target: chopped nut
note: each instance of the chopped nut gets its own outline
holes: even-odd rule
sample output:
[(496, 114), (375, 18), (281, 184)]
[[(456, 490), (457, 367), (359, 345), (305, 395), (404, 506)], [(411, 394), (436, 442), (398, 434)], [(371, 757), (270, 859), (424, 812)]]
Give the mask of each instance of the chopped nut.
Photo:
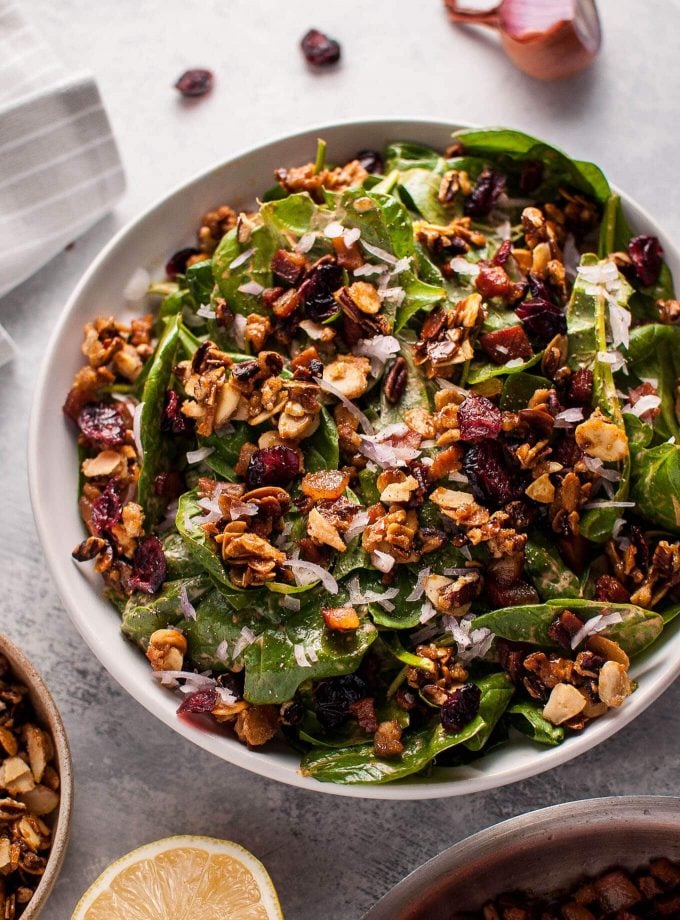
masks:
[(351, 355), (340, 355), (336, 360), (324, 367), (323, 379), (335, 387), (348, 399), (356, 399), (364, 394), (368, 386), (368, 377), (370, 370), (370, 363), (368, 359)]
[(49, 759), (51, 758), (51, 747), (48, 737), (45, 732), (33, 725), (27, 724), (24, 728), (24, 738), (26, 743), (30, 766), (36, 783), (40, 783)]
[(374, 737), (374, 751), (376, 756), (386, 758), (401, 756), (404, 750), (404, 747), (401, 741), (402, 731), (396, 719), (380, 723), (377, 728)]
[(347, 548), (338, 531), (320, 512), (317, 508), (312, 508), (309, 515), (307, 525), (307, 531), (310, 537), (319, 543), (327, 545), (343, 553)]
[(6, 788), (10, 795), (14, 796), (31, 791), (35, 786), (35, 782), (28, 763), (19, 756), (15, 756), (6, 758), (0, 768), (0, 787)]
[(596, 409), (588, 419), (577, 426), (575, 430), (575, 436), (578, 446), (587, 454), (603, 461), (614, 462), (624, 460), (628, 454), (628, 441), (624, 430), (614, 423), (607, 420), (598, 408)]
[(39, 816), (47, 815), (52, 813), (59, 803), (59, 795), (52, 789), (42, 784), (38, 784), (31, 790), (21, 794), (21, 800), (32, 814)]
[(598, 694), (601, 700), (610, 707), (619, 707), (627, 697), (632, 693), (633, 687), (625, 666), (617, 661), (609, 660), (601, 668), (598, 681)]
[(525, 494), (530, 498), (538, 502), (548, 504), (552, 503), (555, 497), (555, 488), (550, 480), (549, 475), (545, 473), (532, 482), (525, 490)]
[(280, 706), (268, 705), (249, 706), (249, 707), (239, 713), (235, 725), (235, 731), (240, 741), (251, 747), (261, 746), (274, 737), (278, 728)]
[(560, 725), (582, 712), (586, 705), (586, 699), (577, 688), (570, 684), (558, 683), (552, 690), (547, 703), (543, 710), (543, 716), (554, 725)]
[(402, 480), (387, 485), (383, 490), (380, 496), (380, 500), (385, 504), (396, 503), (404, 503), (409, 501), (412, 495), (418, 488), (418, 483), (414, 477), (409, 475)]
[(168, 670), (177, 671), (182, 670), (184, 656), (187, 650), (187, 641), (183, 634), (177, 629), (161, 629), (156, 631), (151, 635), (145, 657), (150, 661), (153, 670), (160, 671)]
[(349, 295), (356, 306), (362, 313), (372, 315), (378, 313), (381, 308), (381, 300), (378, 292), (374, 286), (366, 282), (356, 282), (349, 286), (348, 291)]

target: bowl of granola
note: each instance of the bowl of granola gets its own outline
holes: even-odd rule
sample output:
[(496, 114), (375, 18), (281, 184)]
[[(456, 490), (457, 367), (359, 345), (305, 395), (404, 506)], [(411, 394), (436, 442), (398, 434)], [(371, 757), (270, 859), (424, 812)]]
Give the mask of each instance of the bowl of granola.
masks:
[(652, 221), (596, 168), (520, 132), (503, 129), (454, 129), (449, 123), (389, 121), (330, 126), (266, 144), (206, 173), (170, 195), (115, 237), (81, 281), (58, 324), (37, 387), (28, 448), (32, 503), (45, 554), (65, 605), (87, 643), (132, 695), (181, 734), (225, 759), (263, 775), (327, 793), (400, 799), (464, 794), (524, 778), (575, 757), (624, 726), (668, 686), (680, 670), (680, 529), (673, 499), (680, 477), (675, 401), (680, 308), (672, 290), (678, 252)]
[(512, 818), (469, 837), (428, 861), (397, 885), (368, 912), (363, 920), (533, 920), (585, 920), (676, 917), (680, 915), (680, 800), (674, 797), (635, 796), (603, 798), (565, 803)]
[(61, 868), (67, 849), (72, 807), (73, 783), (70, 750), (61, 716), (47, 687), (38, 672), (22, 651), (4, 635), (0, 635), (0, 912), (8, 920), (37, 918), (45, 906)]

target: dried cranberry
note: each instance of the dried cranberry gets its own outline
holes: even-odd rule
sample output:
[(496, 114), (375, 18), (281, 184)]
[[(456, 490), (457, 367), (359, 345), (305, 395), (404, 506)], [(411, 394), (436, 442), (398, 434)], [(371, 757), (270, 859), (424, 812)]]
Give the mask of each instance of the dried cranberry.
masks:
[(592, 370), (585, 368), (579, 368), (574, 372), (569, 380), (568, 395), (568, 401), (571, 406), (586, 407), (591, 406), (593, 392), (594, 376)]
[(304, 719), (306, 710), (302, 702), (297, 699), (293, 699), (282, 704), (280, 711), (280, 716), (281, 724), (288, 727), (292, 727), (300, 724)]
[(369, 149), (365, 149), (358, 152), (355, 158), (366, 171), (373, 174), (382, 174), (384, 170), (384, 165), (382, 157), (380, 153), (374, 150)]
[(657, 237), (640, 235), (631, 239), (628, 245), (628, 254), (632, 262), (636, 277), (644, 287), (648, 287), (656, 283), (661, 272), (662, 264), (663, 250)]
[(505, 177), (495, 170), (485, 167), (481, 173), (470, 196), (466, 199), (464, 207), (465, 215), (474, 218), (482, 218), (488, 216), (498, 199), (505, 189)]
[(534, 587), (525, 581), (521, 580), (511, 585), (503, 585), (491, 579), (487, 579), (485, 583), (486, 596), (494, 608), (500, 608), (539, 603), (539, 596)]
[(335, 63), (340, 59), (341, 53), (341, 49), (339, 43), (325, 34), (315, 29), (310, 29), (301, 40), (301, 48), (308, 63), (316, 67), (323, 67), (331, 65)]
[(571, 649), (571, 640), (579, 631), (583, 627), (584, 623), (579, 617), (569, 610), (563, 610), (552, 622), (548, 628), (548, 635), (551, 640), (562, 647), (567, 649)]
[(604, 574), (597, 579), (595, 583), (595, 600), (617, 603), (627, 603), (630, 599), (630, 593), (618, 579), (610, 575)]
[(497, 297), (504, 297), (508, 295), (512, 288), (512, 284), (511, 280), (502, 266), (498, 264), (494, 264), (487, 262), (481, 262), (479, 265), (479, 272), (475, 280), (475, 285), (478, 292), (486, 299)]
[(545, 345), (557, 335), (566, 333), (566, 318), (558, 306), (547, 300), (534, 297), (533, 299), (525, 301), (517, 306), (515, 312), (522, 322), (527, 333), (538, 341), (541, 345)]
[(501, 430), (501, 412), (490, 400), (485, 397), (474, 394), (470, 394), (459, 407), (458, 414), (458, 422), (460, 430), (460, 436), (463, 441), (477, 442), (490, 438), (497, 438)]
[(523, 477), (518, 469), (511, 467), (500, 442), (492, 440), (485, 440), (470, 447), (466, 452), (463, 462), (463, 468), (469, 479), (474, 497), (479, 501), (485, 501), (498, 506), (522, 498), (524, 487)]
[(442, 726), (446, 732), (453, 733), (460, 732), (479, 712), (481, 700), (481, 689), (475, 684), (467, 683), (451, 693), (445, 703), (441, 706), (440, 717)]
[(493, 264), (495, 265), (504, 267), (507, 263), (512, 255), (513, 244), (510, 239), (504, 241), (498, 249), (492, 260)]
[(542, 162), (538, 161), (526, 161), (523, 165), (519, 180), (519, 188), (523, 195), (527, 195), (533, 193), (539, 188), (543, 181), (544, 173), (544, 167)]
[(530, 292), (531, 292), (533, 298), (551, 301), (552, 297), (549, 289), (544, 280), (532, 273), (529, 273), (527, 278)]
[(480, 346), (493, 362), (500, 365), (517, 358), (528, 359), (533, 355), (533, 349), (521, 324), (496, 330), (482, 335), (479, 340)]
[(315, 710), (317, 717), (323, 726), (330, 729), (340, 727), (348, 718), (350, 714), (350, 705), (368, 696), (367, 686), (364, 680), (356, 674), (350, 674), (321, 681), (317, 685), (314, 692)]
[(218, 700), (218, 694), (214, 687), (200, 690), (188, 694), (181, 703), (177, 710), (177, 714), (192, 713), (210, 713), (216, 707)]
[(185, 71), (173, 85), (183, 96), (189, 98), (202, 96), (206, 94), (211, 90), (213, 82), (213, 75), (211, 70), (196, 68)]
[(166, 393), (166, 401), (161, 422), (161, 430), (176, 435), (182, 435), (191, 432), (194, 424), (193, 420), (184, 415), (181, 411), (181, 399), (177, 392), (169, 389)]
[(105, 403), (92, 403), (83, 407), (77, 416), (77, 424), (85, 437), (99, 447), (106, 449), (122, 446), (125, 442), (126, 424), (117, 406)]
[(581, 458), (582, 452), (576, 442), (573, 431), (567, 431), (563, 432), (560, 438), (553, 446), (553, 459), (557, 462), (568, 468), (572, 468)]
[(299, 472), (300, 467), (298, 453), (291, 448), (283, 446), (274, 446), (256, 451), (251, 457), (246, 472), (246, 482), (249, 489), (259, 488), (265, 486), (275, 486), (284, 487), (288, 486)]
[(642, 529), (637, 525), (631, 523), (629, 531), (631, 541), (635, 546), (637, 552), (636, 559), (637, 565), (644, 570), (649, 565), (650, 559), (650, 546), (649, 541)]
[(149, 594), (155, 594), (164, 582), (167, 574), (167, 565), (161, 542), (156, 536), (151, 535), (140, 540), (132, 558), (132, 574), (129, 581), (130, 589)]
[(92, 502), (90, 519), (92, 530), (99, 535), (107, 535), (116, 524), (120, 521), (122, 512), (122, 500), (120, 494), (120, 482), (115, 478), (110, 480), (101, 494)]
[(184, 484), (181, 475), (175, 471), (169, 472), (162, 472), (156, 475), (154, 479), (154, 492), (157, 496), (172, 499), (177, 498), (184, 490)]
[(188, 247), (178, 251), (173, 254), (166, 264), (165, 269), (167, 277), (173, 281), (177, 276), (186, 272), (189, 259), (199, 254), (199, 250), (192, 247)]
[(335, 262), (322, 262), (311, 269), (299, 289), (300, 299), (304, 311), (308, 318), (316, 322), (321, 322), (330, 318), (339, 312), (339, 307), (332, 294), (343, 285), (343, 275), (341, 267)]

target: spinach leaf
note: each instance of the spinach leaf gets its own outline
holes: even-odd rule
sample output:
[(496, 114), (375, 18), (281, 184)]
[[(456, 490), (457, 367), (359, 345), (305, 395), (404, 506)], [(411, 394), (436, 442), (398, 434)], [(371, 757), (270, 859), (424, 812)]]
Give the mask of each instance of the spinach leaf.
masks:
[(530, 399), (538, 389), (549, 389), (553, 385), (546, 378), (528, 373), (520, 372), (520, 373), (508, 375), (501, 394), (500, 405), (501, 409), (511, 411), (518, 411), (527, 407)]
[[(574, 370), (583, 365), (593, 370), (593, 404), (613, 423), (625, 431), (611, 364), (598, 359), (598, 354), (607, 352), (607, 302), (604, 293), (591, 292), (593, 288), (579, 272), (575, 281), (567, 311), (567, 324), (569, 344), (569, 364)], [(582, 535), (594, 542), (604, 542), (610, 537), (619, 509), (615, 507), (588, 509), (581, 516), (580, 527)], [(625, 459), (614, 501), (624, 501), (628, 498), (630, 474), (630, 454)], [(620, 290), (616, 298), (621, 306), (626, 307), (630, 296), (631, 287), (620, 277)], [(587, 253), (581, 260), (581, 266), (594, 266), (599, 264), (597, 257)]]
[(536, 589), (542, 601), (559, 598), (575, 598), (580, 596), (580, 582), (578, 578), (564, 563), (553, 542), (545, 538), (538, 530), (530, 536), (525, 548), (525, 569), (531, 578)]
[(339, 438), (337, 428), (333, 419), (327, 409), (323, 407), (320, 414), (319, 426), (312, 436), (304, 441), (305, 468), (308, 473), (326, 469), (331, 470), (339, 469)]
[(157, 346), (143, 388), (140, 424), (140, 437), (143, 454), (138, 482), (138, 493), (137, 500), (144, 510), (147, 527), (158, 519), (163, 507), (163, 500), (156, 495), (154, 489), (154, 481), (161, 468), (163, 457), (161, 424), (167, 390), (174, 365), (178, 341), (179, 317), (175, 316), (169, 320)]
[[(232, 654), (234, 645), (240, 637), (242, 629), (245, 625), (256, 635), (264, 628), (263, 618), (254, 611), (242, 611), (236, 616), (229, 603), (217, 589), (213, 588), (200, 602), (196, 607), (196, 619), (185, 622), (184, 633), (187, 639), (190, 659), (201, 669), (226, 670), (234, 661)], [(227, 642), (226, 657), (217, 657), (217, 649), (223, 642)]]
[(348, 544), (347, 549), (342, 553), (338, 554), (333, 570), (333, 575), (338, 582), (343, 579), (352, 572), (361, 569), (371, 569), (372, 567), (369, 554), (363, 548), (361, 544), (361, 537), (357, 537)]
[(475, 619), (475, 628), (487, 627), (497, 636), (511, 641), (524, 642), (546, 647), (556, 647), (548, 632), (549, 626), (560, 612), (566, 609), (571, 610), (585, 622), (596, 615), (616, 612), (621, 615), (622, 621), (607, 627), (601, 634), (617, 642), (632, 657), (651, 644), (662, 631), (663, 621), (660, 615), (631, 604), (622, 604), (594, 601), (581, 598), (551, 599), (541, 604), (502, 608), (482, 615)]
[(196, 307), (209, 304), (211, 300), (212, 293), (215, 285), (213, 275), (211, 260), (209, 258), (204, 261), (199, 262), (192, 265), (187, 269), (186, 276), (186, 283), (187, 287)]
[[(265, 288), (272, 286), (271, 261), (277, 249), (284, 247), (285, 240), (271, 225), (263, 224), (253, 230), (250, 241), (243, 246), (239, 243), (235, 227), (223, 237), (213, 256), (213, 275), (220, 291), (232, 311), (246, 316), (252, 313), (261, 312), (261, 305), (258, 296), (241, 292), (238, 288), (253, 280)], [(252, 253), (243, 263), (234, 265), (241, 255), (252, 249)]]
[(499, 715), (499, 696), (506, 697), (506, 706), (512, 691), (509, 680), (502, 674), (494, 674), (476, 681), (482, 693), (480, 710), (477, 716), (458, 733), (447, 733), (438, 721), (415, 732), (408, 732), (403, 736), (404, 751), (401, 757), (392, 759), (379, 758), (374, 752), (371, 744), (331, 750), (314, 750), (304, 757), (301, 764), (302, 773), (324, 782), (381, 784), (410, 776), (421, 771), (429, 765), (437, 755), (453, 747), (469, 742), (481, 733), (489, 734)]
[(417, 212), (430, 223), (442, 225), (448, 224), (452, 215), (439, 200), (438, 195), (441, 178), (430, 169), (415, 167), (401, 172), (399, 178), (400, 185), (398, 190), (401, 198), (409, 209)]
[(510, 376), (521, 373), (540, 362), (542, 355), (541, 351), (520, 364), (516, 365), (495, 365), (488, 361), (476, 359), (471, 362), (467, 378), (467, 385), (470, 386), (482, 383), (493, 378), (506, 374)]
[(653, 423), (655, 433), (663, 440), (674, 437), (680, 440), (680, 426), (676, 412), (676, 386), (680, 376), (680, 327), (658, 324), (648, 324), (631, 329), (629, 346), (626, 354), (628, 372), (637, 379), (631, 381), (621, 377), (621, 384), (634, 385), (646, 378), (652, 378), (658, 381), (657, 390), (661, 400), (660, 413)]
[(453, 136), (462, 142), (467, 155), (497, 160), (500, 167), (508, 171), (525, 161), (537, 161), (543, 164), (545, 173), (541, 186), (533, 195), (539, 200), (553, 199), (561, 186), (568, 185), (595, 199), (601, 205), (605, 205), (612, 193), (606, 178), (599, 168), (591, 163), (572, 159), (560, 150), (522, 132), (506, 129), (472, 129), (456, 131)]
[[(356, 670), (365, 653), (377, 636), (377, 631), (371, 623), (364, 623), (354, 633), (343, 635), (326, 629), (319, 611), (321, 605), (317, 597), (303, 606), (299, 612), (289, 616), (279, 626), (267, 626), (259, 636), (257, 642), (249, 646), (244, 654), (246, 673), (244, 694), (246, 699), (257, 704), (284, 702), (292, 698), (299, 685), (305, 681), (351, 673)], [(296, 660), (296, 647), (301, 647), (310, 662), (310, 667), (301, 667)]]
[(420, 279), (411, 271), (407, 270), (400, 274), (400, 285), (405, 292), (404, 300), (397, 310), (395, 326), (395, 331), (399, 332), (413, 316), (422, 311), (430, 312), (439, 303), (445, 298), (447, 293), (444, 287), (438, 284), (432, 284)]
[(542, 706), (532, 701), (516, 701), (508, 708), (507, 713), (513, 726), (536, 742), (544, 745), (555, 746), (562, 743), (565, 733), (563, 726), (555, 726), (542, 716)]
[(633, 448), (631, 497), (636, 503), (637, 511), (649, 521), (676, 534), (680, 532), (680, 445), (666, 442), (650, 449)]
[(309, 230), (317, 207), (307, 192), (303, 193), (291, 194), (282, 199), (265, 203), (260, 209), (260, 214), (265, 225), (270, 227), (277, 234), (288, 231), (301, 236)]
[(122, 612), (122, 633), (146, 650), (152, 633), (159, 629), (186, 623), (180, 602), (180, 589), (186, 589), (188, 599), (192, 604), (212, 589), (212, 584), (207, 575), (203, 574), (166, 582), (155, 597), (137, 591), (129, 597)]
[(197, 501), (197, 496), (195, 490), (182, 494), (179, 500), (176, 521), (177, 530), (186, 543), (189, 552), (235, 610), (240, 610), (257, 603), (263, 594), (262, 589), (238, 589), (230, 582), (223, 565), (216, 545), (212, 539), (203, 529), (199, 523), (203, 513)]
[(387, 173), (395, 169), (402, 171), (416, 167), (444, 173), (445, 167), (445, 161), (441, 154), (429, 146), (408, 142), (396, 142), (388, 146), (385, 153), (385, 169)]
[(237, 476), (234, 467), (237, 462), (241, 449), (253, 434), (253, 429), (247, 423), (234, 423), (233, 431), (220, 435), (217, 431), (207, 437), (199, 437), (199, 443), (201, 447), (212, 447), (215, 451), (204, 459), (205, 464), (219, 476), (228, 481), (233, 482), (237, 481)]
[(167, 580), (171, 581), (176, 579), (190, 577), (194, 575), (203, 573), (203, 569), (190, 553), (185, 542), (178, 533), (172, 532), (163, 539), (163, 552), (166, 560), (167, 570)]

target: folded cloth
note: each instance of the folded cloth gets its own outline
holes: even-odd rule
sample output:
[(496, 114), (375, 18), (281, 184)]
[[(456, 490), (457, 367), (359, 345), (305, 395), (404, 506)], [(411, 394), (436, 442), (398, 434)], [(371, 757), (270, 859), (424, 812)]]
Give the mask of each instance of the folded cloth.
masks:
[(29, 276), (109, 211), (124, 189), (124, 174), (114, 139), (94, 78), (85, 73), (69, 74), (44, 41), (30, 27), (12, 0), (0, 0), (0, 297)]

